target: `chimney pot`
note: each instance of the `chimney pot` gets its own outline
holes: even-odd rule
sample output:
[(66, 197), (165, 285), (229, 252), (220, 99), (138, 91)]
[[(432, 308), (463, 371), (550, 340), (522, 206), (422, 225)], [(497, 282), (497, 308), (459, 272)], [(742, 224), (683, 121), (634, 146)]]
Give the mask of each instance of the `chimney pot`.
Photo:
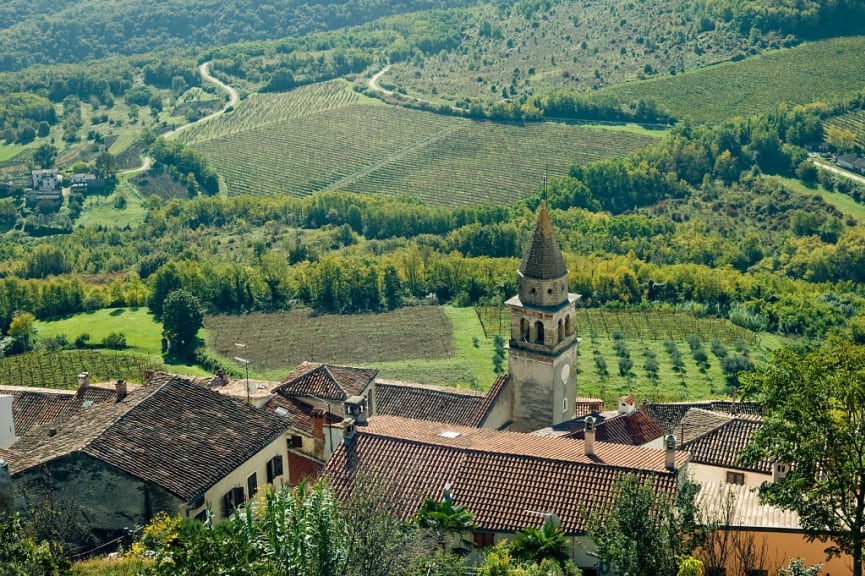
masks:
[(671, 470), (675, 470), (676, 442), (676, 438), (673, 434), (669, 434), (664, 437), (665, 453), (665, 467)]
[(595, 451), (594, 447), (595, 441), (595, 426), (596, 418), (590, 416), (585, 419), (584, 442), (584, 452), (586, 456), (595, 456)]
[(324, 434), (325, 414), (324, 410), (319, 408), (315, 408), (312, 412), (313, 424), (313, 437), (324, 441)]
[(116, 403), (121, 401), (127, 396), (128, 390), (128, 386), (126, 381), (122, 379), (118, 379), (115, 384), (116, 396)]
[(356, 430), (356, 421), (352, 418), (348, 417), (342, 420), (343, 435), (343, 439), (344, 443), (349, 444), (353, 442), (355, 436)]

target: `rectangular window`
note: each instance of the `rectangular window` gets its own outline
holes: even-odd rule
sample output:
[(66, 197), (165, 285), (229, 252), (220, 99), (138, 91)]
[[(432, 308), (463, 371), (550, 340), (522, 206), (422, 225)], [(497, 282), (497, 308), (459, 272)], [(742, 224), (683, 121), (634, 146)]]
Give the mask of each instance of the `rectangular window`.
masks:
[(727, 471), (726, 476), (726, 482), (732, 484), (744, 485), (744, 473), (738, 472)]
[(257, 477), (257, 473), (254, 473), (248, 477), (247, 482), (247, 494), (250, 499), (253, 497), (257, 490), (258, 484)]
[(300, 449), (303, 445), (303, 438), (298, 435), (292, 435), (289, 440), (289, 448), (295, 448)]
[(746, 572), (747, 576), (768, 576), (768, 570), (762, 569), (748, 569)]
[(223, 516), (226, 517), (230, 516), (233, 511), (239, 506), (245, 502), (245, 498), (244, 489), (241, 487), (234, 487), (223, 495)]
[(283, 462), (282, 455), (277, 455), (267, 462), (267, 483), (272, 484), (274, 479), (279, 476), (283, 475)]
[(493, 532), (479, 531), (475, 531), (473, 534), (475, 548), (484, 548), (491, 547), (495, 545), (495, 535)]
[(709, 567), (706, 571), (706, 576), (726, 576), (726, 572), (725, 568), (721, 567)]

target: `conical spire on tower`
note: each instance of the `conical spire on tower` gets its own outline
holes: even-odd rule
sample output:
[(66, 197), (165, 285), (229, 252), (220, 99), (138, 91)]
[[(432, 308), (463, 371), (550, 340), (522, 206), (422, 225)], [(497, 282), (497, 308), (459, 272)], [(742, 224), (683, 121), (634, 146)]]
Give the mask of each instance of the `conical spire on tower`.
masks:
[(536, 226), (534, 232), (520, 266), (519, 271), (524, 277), (542, 280), (552, 280), (567, 275), (568, 271), (553, 229), (545, 200), (540, 204)]

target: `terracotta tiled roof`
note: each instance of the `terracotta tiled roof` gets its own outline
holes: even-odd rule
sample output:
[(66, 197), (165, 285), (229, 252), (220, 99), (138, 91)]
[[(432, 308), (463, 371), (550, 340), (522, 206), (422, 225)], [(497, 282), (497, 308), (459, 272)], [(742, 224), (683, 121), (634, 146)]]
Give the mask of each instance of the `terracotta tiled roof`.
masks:
[[(640, 446), (665, 435), (665, 430), (642, 412), (637, 411), (629, 415), (618, 414), (612, 417), (599, 420), (596, 424), (596, 441), (627, 445)], [(573, 432), (566, 435), (570, 438), (584, 439), (584, 425)]]
[(762, 406), (754, 402), (708, 401), (699, 402), (673, 403), (655, 403), (645, 402), (643, 406), (649, 416), (667, 431), (679, 435), (676, 429), (689, 409), (696, 408), (732, 415), (754, 415), (758, 416), (762, 414)]
[(733, 417), (727, 414), (706, 410), (699, 408), (690, 408), (685, 414), (673, 432), (675, 434), (680, 445), (689, 442), (714, 430), (730, 421)]
[(79, 391), (65, 390), (31, 389), (19, 387), (0, 387), (0, 394), (7, 394), (13, 396), (12, 412), (15, 425), (16, 434), (20, 436), (28, 432), (31, 428), (64, 418), (81, 409), (105, 402), (113, 402), (117, 396), (114, 389), (94, 386), (90, 386)]
[(568, 271), (558, 243), (556, 239), (552, 224), (545, 203), (542, 203), (539, 209), (536, 226), (528, 247), (522, 260), (519, 270), (524, 276), (543, 280), (556, 279), (566, 275)]
[(728, 421), (703, 435), (684, 443), (684, 448), (692, 453), (692, 460), (696, 463), (729, 468), (750, 470), (769, 475), (772, 471), (772, 464), (766, 461), (758, 463), (750, 467), (746, 467), (739, 463), (739, 455), (750, 442), (755, 431), (762, 427), (763, 421), (753, 418), (732, 418)]
[(380, 381), (375, 384), (375, 415), (388, 415), (425, 420), (429, 420), (467, 426), (477, 426), (477, 414), (484, 399), (484, 394), (478, 391), (400, 383), (391, 383)]
[[(314, 406), (295, 398), (285, 397), (278, 394), (273, 394), (270, 399), (265, 405), (265, 410), (271, 413), (278, 415), (276, 412), (277, 408), (283, 408), (289, 413), (283, 417), (296, 429), (311, 435), (313, 434), (313, 421), (312, 414)], [(344, 418), (342, 405), (334, 406), (334, 408), (330, 415), (325, 414), (325, 423), (332, 425), (340, 424)]]
[(341, 401), (353, 395), (360, 395), (373, 382), (379, 370), (330, 365), (317, 363), (303, 362), (290, 373), (276, 391), (286, 396), (313, 396), (326, 400), (332, 400)]
[(132, 392), (121, 402), (99, 404), (73, 414), (54, 430), (43, 426), (26, 435), (8, 452), (11, 475), (16, 474), (38, 465), (77, 451), (89, 455), (142, 480), (153, 482), (186, 501), (191, 501), (283, 433), (287, 424), (277, 417), (206, 389), (178, 376), (161, 373), (150, 380), (150, 384)]
[[(751, 486), (714, 482), (702, 484), (697, 499), (698, 504), (707, 519), (719, 521), (722, 525), (726, 523), (733, 527), (791, 530), (800, 531), (801, 527), (798, 515), (794, 512), (763, 504), (759, 500), (757, 489)], [(728, 497), (733, 496), (732, 509), (727, 513)]]
[(375, 407), (375, 415), (394, 416), (447, 423), (472, 427), (481, 426), (492, 408), (509, 383), (508, 374), (500, 374), (488, 392), (396, 382), (380, 381), (376, 382)]
[[(611, 488), (617, 479), (630, 472), (650, 480), (659, 494), (672, 495), (677, 488), (677, 474), (664, 468), (664, 452), (660, 450), (595, 443), (597, 457), (586, 457), (582, 441), (457, 426), (385, 416), (371, 418), (368, 426), (358, 428), (353, 441), (338, 447), (325, 470), (339, 493), (348, 494), (355, 473), (360, 469), (383, 481), (404, 519), (414, 514), (425, 497), (439, 497), (445, 484), (450, 483), (455, 503), (466, 507), (476, 515), (476, 523), (483, 530), (511, 532), (527, 526), (539, 526), (543, 519), (533, 512), (552, 512), (558, 515), (567, 534), (585, 532), (587, 514), (610, 502)], [(677, 467), (682, 467), (688, 454), (679, 452), (676, 458)]]

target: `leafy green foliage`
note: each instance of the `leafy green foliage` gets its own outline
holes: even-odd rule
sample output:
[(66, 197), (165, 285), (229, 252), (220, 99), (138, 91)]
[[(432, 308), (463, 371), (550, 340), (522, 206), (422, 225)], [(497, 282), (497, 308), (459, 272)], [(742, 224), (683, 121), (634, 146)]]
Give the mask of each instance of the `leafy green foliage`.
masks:
[(19, 514), (0, 514), (0, 576), (60, 576), (69, 573), (69, 562), (60, 556), (60, 550), (50, 542), (45, 541), (37, 542), (31, 534), (31, 529), (22, 519)]
[(162, 311), (163, 327), (163, 335), (169, 342), (171, 349), (176, 350), (187, 350), (196, 343), (196, 335), (203, 324), (204, 312), (197, 298), (188, 291), (181, 289), (169, 292), (164, 302)]
[(553, 520), (546, 520), (540, 529), (529, 527), (523, 528), (517, 532), (510, 546), (515, 557), (520, 560), (531, 563), (540, 563), (546, 560), (550, 560), (562, 566), (570, 559), (570, 550), (568, 542), (563, 532)]
[(854, 576), (861, 576), (865, 565), (865, 463), (862, 458), (865, 448), (865, 380), (865, 347), (839, 339), (833, 339), (808, 351), (781, 350), (776, 353), (771, 364), (748, 378), (746, 391), (765, 406), (764, 426), (755, 434), (752, 443), (742, 456), (743, 462), (750, 463), (767, 460), (784, 464), (790, 469), (782, 479), (761, 486), (760, 495), (762, 501), (798, 512), (802, 525), (812, 537), (824, 539), (830, 534), (837, 547), (830, 548), (832, 553), (844, 552), (851, 555)]
[(272, 576), (419, 576), (423, 574), (453, 575), (461, 561), (428, 550), (421, 553), (419, 535), (415, 528), (402, 522), (380, 507), (385, 502), (373, 492), (340, 503), (332, 490), (324, 481), (276, 491), (265, 491), (245, 508), (223, 522), (212, 526), (187, 519), (160, 517), (145, 528), (141, 541), (133, 545), (133, 553), (153, 556), (156, 563), (146, 569), (146, 574), (161, 575), (233, 574), (239, 576), (263, 575)]
[(615, 567), (616, 572), (624, 575), (671, 576), (677, 574), (679, 559), (688, 555), (702, 543), (702, 530), (699, 526), (695, 504), (696, 486), (686, 482), (673, 502), (656, 495), (648, 480), (642, 483), (635, 475), (627, 475), (616, 482), (611, 506), (591, 517), (588, 532), (597, 547), (596, 555), (601, 561)]
[(458, 553), (465, 553), (469, 551), (471, 546), (466, 537), (474, 525), (474, 515), (462, 506), (455, 506), (447, 494), (442, 501), (425, 498), (415, 518), (416, 523), (422, 528), (431, 530), (437, 537), (446, 550)]

